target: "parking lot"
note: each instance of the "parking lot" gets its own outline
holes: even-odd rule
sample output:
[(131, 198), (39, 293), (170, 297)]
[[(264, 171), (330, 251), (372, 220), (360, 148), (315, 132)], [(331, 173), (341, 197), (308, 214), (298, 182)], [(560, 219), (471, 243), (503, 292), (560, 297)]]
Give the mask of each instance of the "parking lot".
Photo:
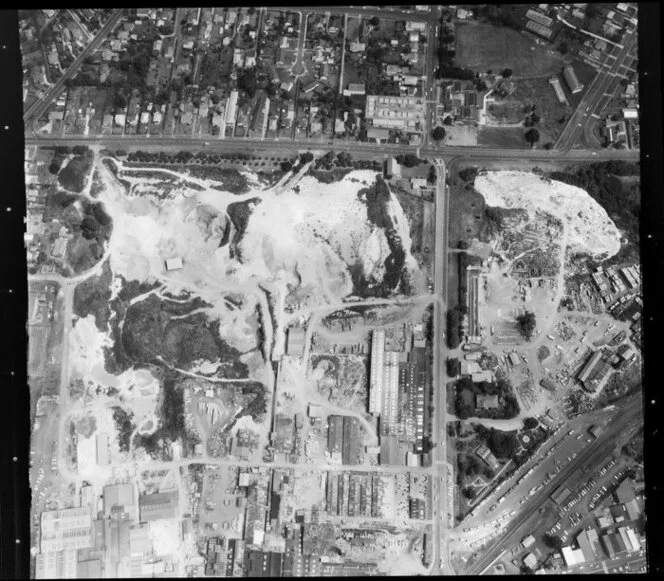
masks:
[(244, 509), (238, 505), (238, 499), (245, 496), (236, 487), (238, 475), (238, 467), (216, 467), (207, 467), (204, 474), (201, 496), (199, 504), (200, 528), (201, 534), (211, 536), (222, 534), (228, 538), (242, 538), (244, 523)]

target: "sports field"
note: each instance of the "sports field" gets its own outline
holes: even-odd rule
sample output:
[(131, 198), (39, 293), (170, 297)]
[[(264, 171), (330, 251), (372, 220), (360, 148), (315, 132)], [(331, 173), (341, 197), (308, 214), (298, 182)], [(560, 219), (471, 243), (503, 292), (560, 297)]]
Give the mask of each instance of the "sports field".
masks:
[(491, 71), (498, 73), (505, 68), (511, 68), (514, 76), (531, 76), (559, 72), (566, 63), (566, 59), (550, 45), (538, 45), (527, 36), (512, 29), (483, 23), (467, 22), (456, 24), (456, 50), (455, 63), (459, 66), (481, 72)]

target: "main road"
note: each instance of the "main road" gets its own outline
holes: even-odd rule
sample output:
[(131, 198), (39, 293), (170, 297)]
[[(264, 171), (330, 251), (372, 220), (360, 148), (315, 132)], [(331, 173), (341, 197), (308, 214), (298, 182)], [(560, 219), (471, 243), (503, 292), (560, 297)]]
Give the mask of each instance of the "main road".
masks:
[(441, 159), (436, 163), (438, 175), (435, 208), (434, 291), (439, 300), (434, 302), (433, 315), (433, 366), (432, 399), (435, 403), (431, 427), (431, 440), (434, 445), (432, 452), (432, 469), (434, 537), (433, 566), (432, 574), (454, 574), (449, 557), (449, 546), (447, 535), (450, 519), (449, 490), (447, 484), (448, 473), (447, 452), (447, 411), (445, 373), (446, 346), (443, 340), (443, 333), (447, 299), (447, 272), (449, 209), (449, 189), (446, 183), (446, 165)]
[(26, 146), (49, 146), (102, 145), (106, 148), (154, 150), (160, 150), (164, 148), (174, 148), (236, 153), (247, 149), (280, 153), (287, 151), (293, 153), (311, 150), (330, 150), (361, 154), (372, 154), (384, 157), (392, 156), (402, 153), (419, 153), (421, 157), (450, 159), (456, 158), (496, 160), (507, 159), (541, 161), (551, 160), (580, 161), (621, 160), (630, 161), (638, 161), (640, 157), (639, 150), (604, 150), (600, 151), (572, 150), (568, 152), (538, 149), (515, 149), (447, 146), (442, 149), (435, 149), (426, 147), (406, 146), (399, 144), (347, 143), (343, 140), (331, 140), (326, 143), (313, 143), (307, 140), (267, 141), (260, 138), (239, 138), (207, 141), (206, 139), (192, 136), (154, 137), (139, 135), (118, 137), (101, 135), (97, 136), (84, 136), (74, 135), (59, 137), (43, 137), (27, 134), (25, 141)]
[(615, 60), (609, 71), (599, 71), (578, 105), (556, 143), (555, 149), (561, 152), (568, 152), (575, 144), (583, 131), (584, 124), (594, 123), (595, 119), (592, 117), (609, 87), (614, 80), (620, 68), (637, 42), (637, 34), (633, 32), (627, 32), (623, 48)]
[[(584, 450), (576, 459), (569, 463), (555, 480), (556, 487), (560, 486), (569, 478), (576, 477), (579, 470), (602, 462), (615, 446), (615, 439), (629, 424), (642, 416), (642, 400), (638, 394), (633, 396), (618, 410), (604, 433)], [(515, 518), (497, 543), (483, 552), (482, 556), (470, 565), (463, 573), (470, 575), (478, 575), (483, 573), (502, 553), (527, 533), (526, 528), (531, 525), (531, 519), (548, 500), (552, 489), (546, 488), (535, 497)]]
[(25, 111), (23, 118), (27, 125), (29, 121), (39, 119), (62, 90), (66, 81), (74, 77), (77, 73), (81, 65), (86, 57), (99, 48), (108, 35), (119, 23), (123, 15), (123, 10), (116, 10), (109, 19), (99, 31), (94, 38), (83, 50), (64, 73), (62, 77), (48, 90), (42, 98), (37, 101)]

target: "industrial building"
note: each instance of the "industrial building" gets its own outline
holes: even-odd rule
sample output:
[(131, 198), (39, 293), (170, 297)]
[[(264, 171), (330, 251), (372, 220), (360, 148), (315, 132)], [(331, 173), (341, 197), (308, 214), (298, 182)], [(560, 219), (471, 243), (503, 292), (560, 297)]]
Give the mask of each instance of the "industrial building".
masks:
[(287, 331), (287, 340), (286, 353), (290, 356), (302, 356), (304, 353), (305, 333), (304, 329), (297, 327), (290, 327)]
[(604, 355), (603, 351), (597, 350), (586, 363), (578, 375), (578, 379), (588, 391), (594, 392), (602, 389), (609, 379), (612, 368), (609, 362)]
[(151, 522), (157, 520), (174, 518), (178, 516), (178, 491), (171, 491), (154, 494), (139, 496), (140, 521), (145, 522)]
[(176, 258), (167, 259), (165, 262), (167, 272), (168, 271), (178, 270), (183, 268), (183, 261), (181, 257), (174, 257)]
[(380, 465), (398, 465), (403, 464), (403, 459), (400, 453), (398, 439), (396, 436), (382, 436), (380, 439)]
[(372, 121), (372, 126), (378, 128), (399, 129), (403, 130), (410, 129), (417, 129), (420, 123), (424, 122), (425, 116), (425, 102), (423, 98), (419, 97), (404, 96), (400, 97), (392, 96), (388, 96), (368, 95), (366, 101), (366, 119)]
[(529, 20), (526, 24), (525, 28), (529, 31), (533, 32), (546, 39), (549, 40), (552, 34), (552, 29), (531, 20)]
[(563, 74), (571, 92), (574, 94), (578, 93), (582, 91), (585, 86), (579, 82), (573, 67), (567, 65), (563, 70)]
[(605, 557), (604, 552), (599, 541), (599, 537), (597, 532), (594, 528), (588, 527), (578, 535), (576, 540), (583, 553), (585, 561), (592, 562)]
[(529, 9), (526, 14), (527, 18), (536, 22), (546, 27), (550, 27), (553, 22), (551, 18), (543, 14), (532, 9)]
[(109, 485), (103, 488), (103, 499), (104, 517), (107, 518), (111, 516), (111, 513), (118, 514), (118, 508), (120, 513), (126, 512), (135, 514), (137, 519), (136, 493), (134, 485), (129, 483)]
[(362, 449), (361, 443), (359, 419), (351, 416), (345, 416), (333, 415), (328, 417), (328, 431), (327, 448), (332, 460), (347, 465), (352, 465), (359, 464), (361, 459), (357, 452)]
[(343, 441), (343, 416), (333, 415), (328, 417), (328, 432), (327, 445), (328, 451), (333, 461), (341, 462), (341, 458)]
[(248, 556), (249, 564), (248, 577), (266, 577), (277, 578), (282, 576), (283, 562), (283, 553), (269, 551), (251, 550)]
[(379, 415), (382, 408), (383, 390), (383, 369), (385, 333), (381, 330), (373, 330), (372, 335), (371, 352), (369, 398), (369, 412), (375, 415)]
[(35, 579), (66, 579), (77, 578), (78, 569), (77, 556), (78, 551), (74, 549), (68, 550), (42, 552), (36, 556), (36, 560)]
[(92, 525), (90, 508), (87, 506), (75, 508), (43, 512), (41, 516), (40, 539), (40, 553), (67, 551), (91, 547), (91, 541)]
[(384, 355), (383, 378), (383, 394), (381, 410), (381, 421), (382, 431), (389, 432), (393, 430), (395, 425), (398, 420), (398, 402), (399, 380), (399, 352), (388, 352)]
[(558, 99), (560, 103), (566, 103), (567, 101), (566, 97), (563, 90), (561, 83), (557, 76), (549, 78), (549, 83), (551, 84)]

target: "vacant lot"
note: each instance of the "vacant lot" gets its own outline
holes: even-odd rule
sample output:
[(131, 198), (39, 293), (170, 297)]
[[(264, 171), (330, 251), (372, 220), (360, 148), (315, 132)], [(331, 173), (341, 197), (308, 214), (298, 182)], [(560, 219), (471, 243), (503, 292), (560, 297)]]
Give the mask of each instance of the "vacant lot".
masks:
[(476, 127), (468, 125), (460, 125), (458, 126), (446, 126), (445, 128), (446, 134), (444, 140), (444, 145), (463, 146), (477, 146), (478, 142), (477, 138), (478, 130)]
[[(510, 102), (517, 102), (516, 108), (528, 105), (536, 105), (536, 111), (540, 118), (540, 122), (537, 128), (540, 132), (540, 145), (550, 141), (555, 142), (565, 126), (565, 122), (559, 122), (567, 117), (573, 112), (573, 108), (570, 104), (560, 103), (553, 88), (546, 78), (516, 80), (516, 89), (510, 97)], [(558, 75), (563, 84), (562, 75)]]
[[(466, 190), (466, 183), (456, 175), (451, 187), (450, 196), (449, 242), (450, 248), (457, 248), (458, 243), (462, 240), (469, 240), (478, 236), (481, 223), (481, 217), (484, 213), (485, 203), (484, 198), (470, 186)], [(457, 255), (450, 255), (450, 264), (453, 262), (452, 257)], [(480, 219), (476, 218), (480, 215)]]
[(487, 109), (489, 116), (493, 121), (510, 124), (522, 122), (525, 116), (523, 109), (524, 109), (524, 105), (517, 101), (505, 101), (503, 102), (494, 102), (488, 104)]
[(489, 127), (484, 126), (479, 128), (478, 141), (478, 145), (487, 147), (524, 149), (529, 147), (524, 138), (525, 128), (521, 127), (511, 128)]
[(526, 36), (509, 28), (477, 23), (459, 23), (456, 27), (456, 55), (454, 60), (458, 66), (484, 72), (491, 69), (495, 74), (507, 67), (512, 69), (514, 76), (530, 76), (558, 72), (565, 64), (564, 57), (552, 49), (538, 46)]

